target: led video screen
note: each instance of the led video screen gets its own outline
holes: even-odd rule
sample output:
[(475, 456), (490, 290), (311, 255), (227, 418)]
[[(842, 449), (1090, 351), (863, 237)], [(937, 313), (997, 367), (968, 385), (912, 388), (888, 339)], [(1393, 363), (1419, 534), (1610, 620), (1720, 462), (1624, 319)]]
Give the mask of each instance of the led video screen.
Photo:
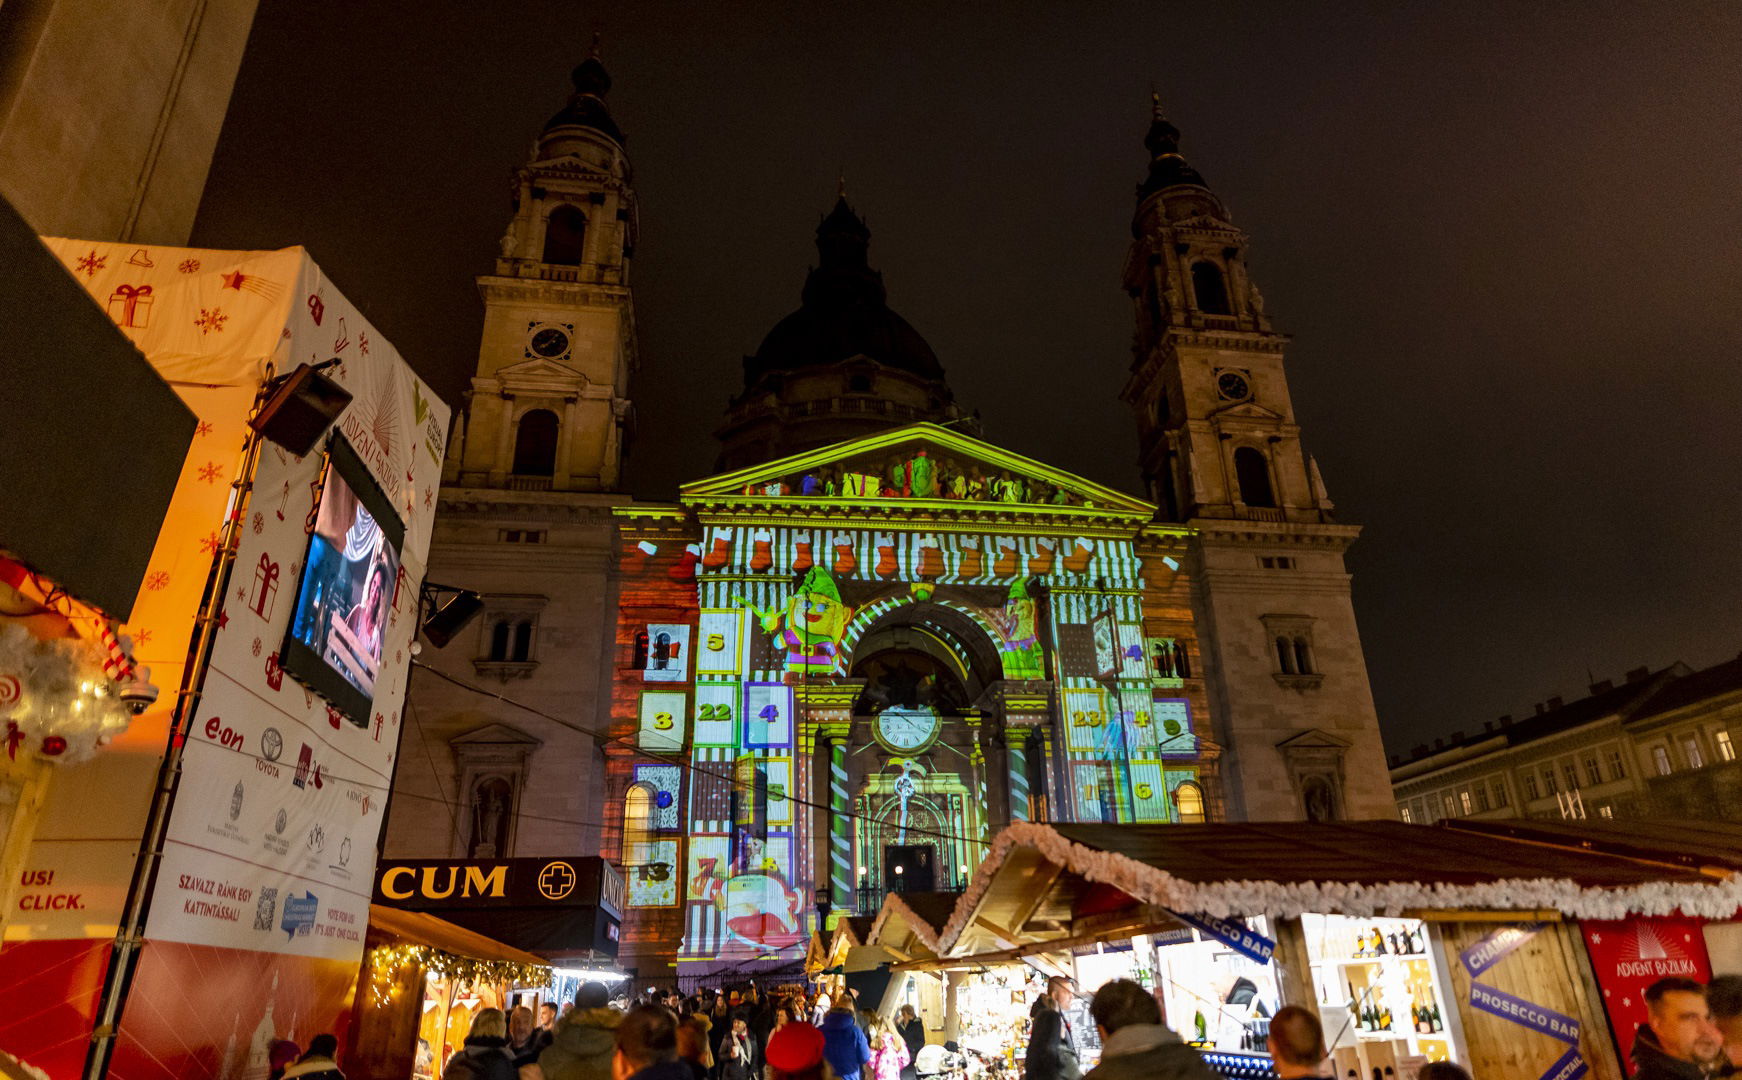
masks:
[(331, 440), (319, 501), (281, 659), (281, 668), (329, 701), (354, 724), (367, 726), (380, 668), (390, 609), (398, 577), (405, 527), (348, 442), (336, 433)]

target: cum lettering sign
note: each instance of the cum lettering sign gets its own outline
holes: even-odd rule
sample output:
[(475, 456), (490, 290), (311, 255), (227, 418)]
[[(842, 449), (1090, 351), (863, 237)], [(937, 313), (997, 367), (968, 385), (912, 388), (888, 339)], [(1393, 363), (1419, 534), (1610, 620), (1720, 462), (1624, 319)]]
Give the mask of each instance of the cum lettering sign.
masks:
[(582, 857), (518, 858), (491, 860), (388, 860), (378, 864), (373, 901), (384, 905), (410, 910), (439, 910), (474, 907), (570, 907), (599, 905), (608, 888), (601, 889), (612, 870), (598, 856)]

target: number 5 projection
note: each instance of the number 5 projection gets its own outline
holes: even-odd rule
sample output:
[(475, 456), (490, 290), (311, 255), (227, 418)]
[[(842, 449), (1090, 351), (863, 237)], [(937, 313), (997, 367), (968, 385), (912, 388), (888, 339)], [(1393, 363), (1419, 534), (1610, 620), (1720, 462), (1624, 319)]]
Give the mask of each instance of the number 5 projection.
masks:
[(748, 749), (784, 748), (791, 745), (793, 734), (792, 716), (793, 710), (792, 688), (783, 684), (753, 683), (746, 686), (742, 746)]

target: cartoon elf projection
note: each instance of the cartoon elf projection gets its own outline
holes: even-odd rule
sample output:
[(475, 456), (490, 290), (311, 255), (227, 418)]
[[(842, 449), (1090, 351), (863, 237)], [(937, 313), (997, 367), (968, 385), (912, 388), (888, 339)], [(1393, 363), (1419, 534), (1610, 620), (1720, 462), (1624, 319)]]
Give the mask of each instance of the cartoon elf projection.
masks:
[(827, 675), (833, 672), (841, 655), (841, 644), (854, 610), (845, 605), (833, 577), (822, 566), (812, 566), (783, 609), (764, 611), (738, 595), (733, 601), (754, 613), (764, 631), (776, 637), (787, 651), (787, 671), (796, 674)]
[(1004, 608), (989, 613), (993, 624), (1003, 638), (1001, 657), (1005, 677), (1011, 679), (1044, 679), (1043, 657), (1038, 640), (1035, 601), (1029, 596), (1025, 578), (1018, 578), (1011, 584)]

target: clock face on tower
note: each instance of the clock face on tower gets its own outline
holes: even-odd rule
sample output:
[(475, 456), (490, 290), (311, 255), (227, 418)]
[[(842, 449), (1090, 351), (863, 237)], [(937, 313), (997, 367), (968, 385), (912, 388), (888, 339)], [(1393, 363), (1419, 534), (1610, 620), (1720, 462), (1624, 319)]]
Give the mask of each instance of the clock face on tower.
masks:
[(545, 326), (534, 331), (529, 342), (531, 352), (548, 359), (555, 359), (566, 355), (570, 347), (570, 337), (564, 329), (552, 326)]
[(1217, 389), (1223, 399), (1233, 401), (1246, 400), (1251, 394), (1250, 387), (1244, 374), (1234, 370), (1224, 370), (1217, 375)]
[(935, 740), (941, 729), (941, 719), (935, 711), (924, 707), (912, 708), (899, 706), (885, 709), (877, 717), (874, 724), (874, 733), (878, 741), (893, 752), (912, 754), (929, 747)]

